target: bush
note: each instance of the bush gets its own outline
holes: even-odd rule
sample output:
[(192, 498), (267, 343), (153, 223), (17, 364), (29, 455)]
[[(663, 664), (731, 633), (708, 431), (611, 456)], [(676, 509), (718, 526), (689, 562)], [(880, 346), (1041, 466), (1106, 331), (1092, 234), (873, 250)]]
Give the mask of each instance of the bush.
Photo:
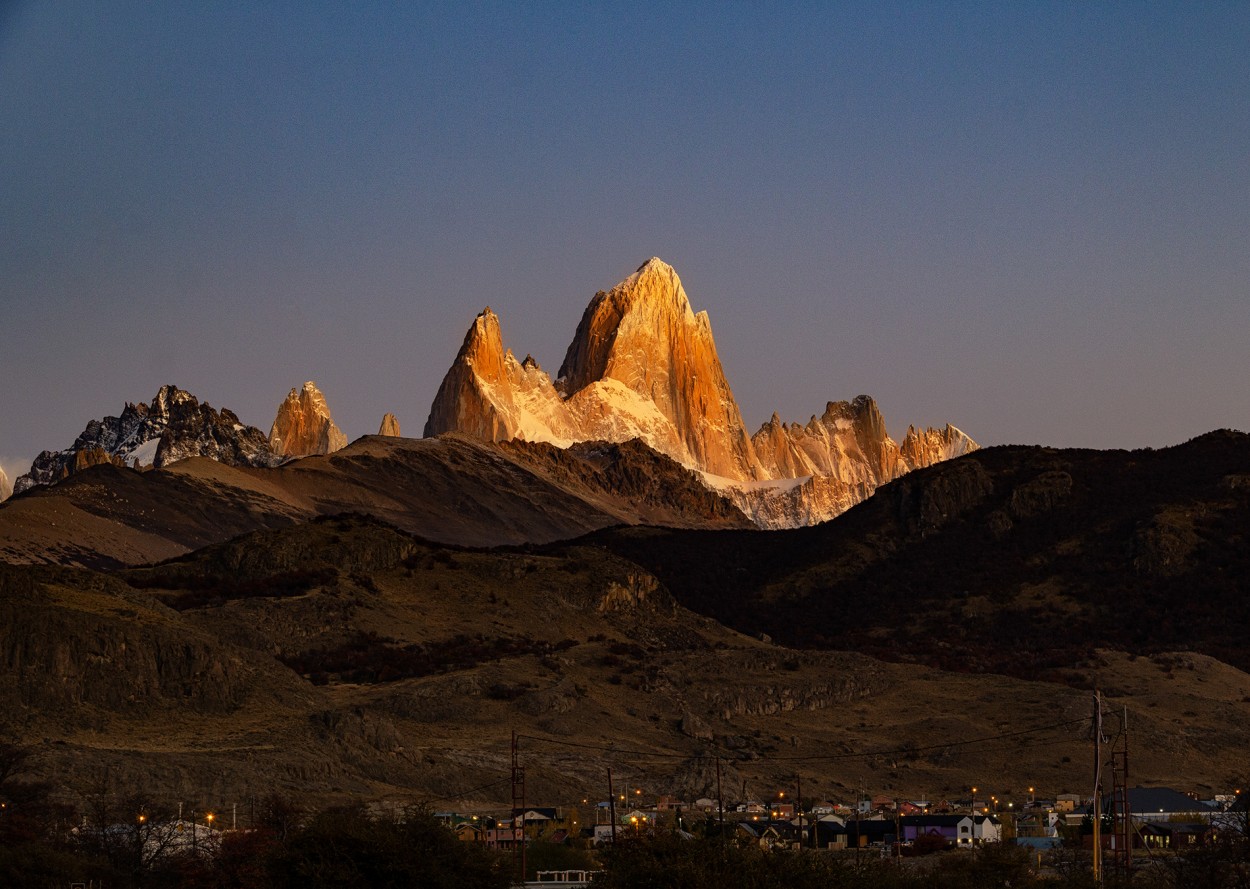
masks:
[(328, 811), (317, 816), (270, 856), (268, 866), (270, 885), (278, 889), (302, 889), (331, 886), (357, 889), (392, 886), (418, 886), (424, 889), (508, 889), (509, 877), (504, 859), (477, 844), (461, 842), (427, 812), (409, 810), (392, 817), (373, 815), (360, 806)]

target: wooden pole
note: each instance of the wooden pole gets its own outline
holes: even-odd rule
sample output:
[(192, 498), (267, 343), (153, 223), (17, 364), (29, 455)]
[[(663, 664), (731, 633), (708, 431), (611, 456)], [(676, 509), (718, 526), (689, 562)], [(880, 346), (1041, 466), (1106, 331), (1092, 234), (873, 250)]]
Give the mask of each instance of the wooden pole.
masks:
[(608, 775), (609, 800), (610, 810), (611, 838), (614, 845), (617, 839), (616, 832), (616, 817), (615, 796), (612, 775), (612, 770), (610, 766), (607, 771)]
[(1094, 801), (1092, 817), (1093, 823), (1093, 840), (1092, 873), (1095, 883), (1102, 884), (1101, 814), (1101, 749), (1102, 719), (1100, 691), (1094, 690)]
[(716, 762), (718, 805), (719, 832), (721, 841), (724, 842), (724, 808), (721, 777), (721, 763), (719, 755)]

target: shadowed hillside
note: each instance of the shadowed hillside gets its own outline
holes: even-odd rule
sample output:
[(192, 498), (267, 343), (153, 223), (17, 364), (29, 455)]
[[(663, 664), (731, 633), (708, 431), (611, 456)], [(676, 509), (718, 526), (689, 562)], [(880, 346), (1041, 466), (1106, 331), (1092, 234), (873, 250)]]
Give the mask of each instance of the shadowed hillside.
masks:
[(1023, 447), (995, 447), (914, 473), (881, 489), (870, 500), (825, 525), (783, 533), (756, 534), (620, 529), (597, 533), (590, 540), (641, 564), (656, 575), (681, 603), (747, 633), (764, 633), (789, 646), (859, 651), (892, 660), (913, 661), (952, 670), (992, 671), (1077, 681), (1064, 673), (1096, 647), (1112, 647), (1139, 654), (1189, 648), (1246, 669), (1250, 663), (1243, 640), (1250, 617), (1250, 435), (1221, 430), (1164, 451), (1089, 451)]
[(16, 563), (48, 563), (110, 568), (154, 562), (259, 529), (283, 527), (321, 515), (355, 512), (372, 515), (425, 538), (453, 544), (492, 545), (565, 539), (611, 525), (640, 523), (686, 527), (747, 527), (750, 523), (730, 502), (704, 487), (689, 470), (638, 443), (587, 443), (563, 450), (544, 444), (488, 444), (457, 436), (418, 440), (369, 436), (329, 455), (308, 457), (271, 469), (232, 466), (202, 458), (186, 459), (161, 470), (142, 472), (110, 465), (93, 466), (50, 487), (41, 486), (0, 506), (0, 559)]

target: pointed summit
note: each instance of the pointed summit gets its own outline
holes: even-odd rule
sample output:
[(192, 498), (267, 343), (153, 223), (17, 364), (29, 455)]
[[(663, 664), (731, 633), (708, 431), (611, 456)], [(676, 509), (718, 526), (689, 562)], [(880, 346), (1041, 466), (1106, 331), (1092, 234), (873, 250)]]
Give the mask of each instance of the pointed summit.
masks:
[(736, 480), (753, 480), (762, 476), (736, 402), (721, 366), (706, 313), (694, 314), (679, 276), (666, 262), (654, 257), (609, 292), (598, 292), (585, 311), (560, 371), (564, 395), (572, 396), (597, 383), (613, 381), (649, 403), (675, 428), (684, 454), (665, 451), (678, 460), (710, 473)]
[(281, 456), (301, 456), (330, 453), (340, 449), (348, 443), (346, 437), (333, 421), (324, 396), (313, 381), (306, 381), (301, 389), (292, 388), (286, 398), (279, 407), (269, 435), (270, 446), (275, 453)]
[(380, 436), (401, 437), (400, 425), (396, 417), (393, 413), (387, 412), (382, 419), (378, 433)]
[(476, 316), (451, 367), (440, 385), (424, 429), (424, 436), (429, 437), (452, 431), (460, 432), (490, 441), (503, 441), (516, 437), (517, 427), (508, 420), (513, 412), (512, 392), (509, 386), (509, 365), (518, 366), (503, 346), (499, 319), (488, 306)]
[[(680, 279), (673, 268), (654, 256), (609, 292), (599, 291), (586, 308), (558, 375), (564, 382), (566, 393), (571, 394), (595, 381), (610, 375), (628, 384), (631, 368), (619, 367), (616, 374), (609, 373), (631, 340), (645, 339), (644, 346), (668, 347), (673, 336), (678, 336), (694, 325), (695, 318)], [(616, 342), (623, 332), (628, 340), (618, 350)]]

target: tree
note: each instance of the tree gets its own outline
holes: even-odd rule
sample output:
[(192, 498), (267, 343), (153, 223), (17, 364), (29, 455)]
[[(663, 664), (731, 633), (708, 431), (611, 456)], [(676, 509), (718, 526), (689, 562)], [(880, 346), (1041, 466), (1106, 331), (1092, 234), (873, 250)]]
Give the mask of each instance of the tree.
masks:
[(269, 875), (274, 888), (306, 889), (310, 887), (340, 887), (344, 889), (371, 889), (390, 886), (419, 886), (423, 889), (507, 889), (509, 882), (506, 866), (499, 856), (473, 843), (460, 842), (427, 812), (410, 809), (390, 817), (371, 814), (362, 805), (325, 811), (289, 836), (286, 843), (276, 847), (269, 859)]

